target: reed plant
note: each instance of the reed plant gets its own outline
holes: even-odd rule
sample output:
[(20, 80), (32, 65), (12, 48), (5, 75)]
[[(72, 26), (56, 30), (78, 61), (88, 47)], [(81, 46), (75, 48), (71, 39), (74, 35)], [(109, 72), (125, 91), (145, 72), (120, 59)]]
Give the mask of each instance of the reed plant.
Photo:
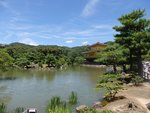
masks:
[(23, 113), (24, 109), (23, 107), (17, 107), (14, 111), (13, 113)]
[(0, 113), (6, 113), (6, 108), (5, 104), (1, 103), (3, 104), (0, 104)]
[(66, 102), (61, 101), (60, 97), (57, 96), (53, 96), (55, 97), (51, 97), (53, 98), (51, 99), (49, 104), (48, 105), (47, 109), (47, 113), (71, 113), (70, 107), (68, 106)]
[(77, 98), (77, 93), (72, 91), (70, 95), (69, 96), (69, 103), (73, 105), (77, 103), (78, 97)]

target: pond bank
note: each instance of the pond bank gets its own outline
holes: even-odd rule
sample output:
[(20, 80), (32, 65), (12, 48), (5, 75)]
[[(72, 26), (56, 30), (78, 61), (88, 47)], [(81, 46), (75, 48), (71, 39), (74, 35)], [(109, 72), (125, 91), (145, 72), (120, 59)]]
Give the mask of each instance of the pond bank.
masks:
[(89, 64), (83, 64), (80, 66), (90, 67), (103, 68), (107, 67), (105, 66), (107, 65), (101, 65)]
[(117, 95), (118, 96), (123, 96), (126, 98), (118, 100), (117, 100), (113, 102), (111, 102), (104, 107), (103, 108), (99, 108), (96, 110), (101, 111), (103, 109), (108, 109), (114, 111), (118, 113), (150, 113), (150, 112), (146, 106), (147, 103), (150, 103), (150, 83), (143, 83), (142, 86), (137, 87), (128, 85), (126, 86), (127, 90), (124, 90)]

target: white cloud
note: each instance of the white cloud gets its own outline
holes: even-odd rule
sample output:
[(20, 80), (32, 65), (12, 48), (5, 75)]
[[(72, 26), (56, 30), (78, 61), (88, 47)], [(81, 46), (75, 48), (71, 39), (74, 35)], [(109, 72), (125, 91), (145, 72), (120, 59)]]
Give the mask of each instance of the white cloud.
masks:
[(82, 12), (82, 16), (89, 16), (93, 14), (96, 6), (97, 4), (100, 0), (89, 0), (89, 1), (85, 6)]
[(75, 41), (73, 40), (67, 40), (66, 43), (73, 43)]
[(85, 41), (81, 44), (83, 45), (87, 45), (88, 43), (88, 41)]
[(29, 38), (25, 38), (25, 39), (18, 41), (25, 44), (27, 44), (37, 46), (38, 44), (36, 42)]
[(94, 25), (93, 28), (98, 29), (112, 29), (113, 26), (111, 25), (105, 25), (101, 24), (103, 25)]

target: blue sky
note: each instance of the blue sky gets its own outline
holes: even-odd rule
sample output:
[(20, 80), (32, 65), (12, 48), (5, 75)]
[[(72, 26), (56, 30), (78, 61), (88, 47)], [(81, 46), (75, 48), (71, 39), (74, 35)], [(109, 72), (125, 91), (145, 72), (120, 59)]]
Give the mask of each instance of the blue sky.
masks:
[(14, 42), (19, 42), (34, 45), (44, 44), (45, 45), (55, 45), (68, 46), (70, 47), (74, 46), (78, 46), (95, 43), (96, 42), (100, 42), (113, 41), (115, 32), (112, 27), (119, 24), (117, 19), (122, 15), (130, 12), (137, 9), (146, 9), (146, 18), (150, 18), (150, 0), (0, 0), (0, 43), (7, 44)]

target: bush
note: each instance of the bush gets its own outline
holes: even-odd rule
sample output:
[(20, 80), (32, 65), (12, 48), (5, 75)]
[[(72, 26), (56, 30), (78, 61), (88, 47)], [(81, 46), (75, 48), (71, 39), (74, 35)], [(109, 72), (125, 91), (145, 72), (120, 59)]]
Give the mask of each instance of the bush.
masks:
[(69, 97), (69, 103), (72, 104), (72, 105), (77, 103), (77, 98), (78, 100), (77, 95), (77, 93), (76, 93), (72, 91)]
[(101, 104), (103, 107), (107, 105), (108, 103), (108, 101), (104, 100), (101, 102)]
[(135, 86), (139, 86), (142, 82), (143, 84), (144, 79), (141, 77), (137, 75), (135, 76), (132, 78), (131, 77), (131, 81)]
[(115, 99), (115, 97), (118, 92), (119, 91), (123, 89), (122, 84), (121, 86), (121, 81), (119, 81), (120, 76), (116, 74), (109, 74), (105, 75), (101, 75), (100, 78), (100, 79), (96, 87), (98, 88), (102, 88), (106, 89), (106, 93), (104, 99), (108, 101), (113, 101), (111, 100)]

